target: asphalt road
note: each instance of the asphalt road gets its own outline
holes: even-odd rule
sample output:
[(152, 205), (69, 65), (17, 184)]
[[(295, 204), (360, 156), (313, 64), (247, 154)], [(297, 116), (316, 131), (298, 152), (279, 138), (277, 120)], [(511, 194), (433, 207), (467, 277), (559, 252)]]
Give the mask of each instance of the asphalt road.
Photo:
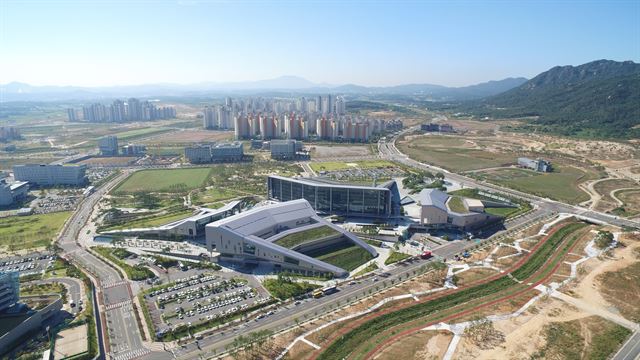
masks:
[(616, 354), (614, 356), (611, 360), (636, 360), (640, 359), (640, 331), (635, 331), (632, 335)]
[(35, 283), (41, 284), (50, 283), (60, 283), (64, 285), (68, 290), (67, 294), (71, 302), (72, 302), (76, 305), (70, 309), (74, 316), (78, 313), (80, 308), (79, 305), (81, 299), (82, 301), (82, 285), (81, 280), (73, 278), (54, 278), (36, 281)]
[(119, 273), (80, 245), (77, 240), (83, 228), (88, 221), (93, 209), (101, 198), (114, 186), (125, 178), (129, 174), (125, 172), (98, 189), (82, 201), (79, 207), (69, 220), (60, 235), (58, 243), (62, 250), (62, 256), (73, 261), (92, 274), (99, 280), (99, 284), (93, 284), (98, 287), (97, 296), (102, 299), (99, 303), (104, 304), (104, 308), (96, 309), (98, 314), (104, 313), (106, 320), (105, 325), (108, 335), (103, 333), (104, 329), (99, 329), (102, 338), (112, 346), (108, 354), (101, 354), (101, 359), (106, 357), (121, 360), (126, 360), (147, 355), (155, 359), (166, 359), (171, 358), (170, 354), (165, 352), (152, 353), (143, 346), (143, 342), (131, 305), (132, 300), (127, 285), (111, 286), (123, 280)]

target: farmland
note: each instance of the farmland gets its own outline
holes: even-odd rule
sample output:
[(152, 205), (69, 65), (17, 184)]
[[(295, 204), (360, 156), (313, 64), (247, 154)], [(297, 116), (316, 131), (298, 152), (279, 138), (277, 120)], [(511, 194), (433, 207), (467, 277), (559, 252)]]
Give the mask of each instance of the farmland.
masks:
[(480, 173), (476, 173), (476, 177), (486, 181), (512, 188), (521, 191), (573, 204), (576, 204), (589, 199), (588, 195), (578, 187), (578, 184), (597, 176), (593, 173), (571, 166), (563, 166), (557, 165), (555, 171), (551, 173), (542, 173), (529, 170), (512, 168), (488, 170)]
[(70, 216), (71, 212), (57, 212), (48, 214), (34, 215), (23, 217), (9, 217), (0, 219), (0, 246), (5, 248), (10, 251), (14, 251), (32, 249), (41, 247), (45, 247), (50, 244), (54, 237), (58, 234), (67, 218)]
[(131, 193), (139, 191), (179, 193), (194, 189), (203, 186), (211, 172), (211, 168), (191, 168), (187, 169), (145, 170), (136, 172), (130, 176), (113, 191), (114, 194), (122, 194)]

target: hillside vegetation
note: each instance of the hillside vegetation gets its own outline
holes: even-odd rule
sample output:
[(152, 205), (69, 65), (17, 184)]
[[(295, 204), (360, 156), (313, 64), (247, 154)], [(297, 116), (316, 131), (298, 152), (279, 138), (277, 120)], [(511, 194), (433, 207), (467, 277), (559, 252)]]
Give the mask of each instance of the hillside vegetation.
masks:
[(462, 109), (479, 117), (512, 118), (528, 117), (533, 119), (528, 123), (519, 130), (549, 132), (569, 136), (592, 138), (640, 138), (640, 64), (629, 61), (621, 62), (600, 60), (577, 66), (558, 66), (542, 73), (518, 87), (480, 101), (461, 105)]

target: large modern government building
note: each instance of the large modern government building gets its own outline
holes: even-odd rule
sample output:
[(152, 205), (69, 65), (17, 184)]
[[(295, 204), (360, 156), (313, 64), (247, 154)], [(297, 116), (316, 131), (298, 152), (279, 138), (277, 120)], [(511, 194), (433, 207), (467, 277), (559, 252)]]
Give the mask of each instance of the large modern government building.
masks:
[(315, 211), (322, 214), (331, 214), (356, 217), (371, 217), (386, 218), (400, 216), (400, 196), (395, 181), (390, 181), (378, 186), (367, 186), (351, 185), (333, 182), (318, 178), (290, 178), (272, 175), (268, 177), (268, 199), (284, 202), (297, 199), (306, 199)]
[(250, 210), (207, 224), (205, 228), (208, 251), (217, 251), (221, 260), (238, 262), (245, 265), (265, 263), (273, 266), (276, 271), (283, 270), (299, 272), (308, 275), (331, 274), (342, 277), (347, 275), (349, 271), (318, 259), (322, 254), (326, 254), (343, 248), (357, 246), (367, 252), (373, 257), (377, 256), (376, 250), (352, 234), (318, 216), (307, 200), (301, 199), (287, 202), (255, 207)]

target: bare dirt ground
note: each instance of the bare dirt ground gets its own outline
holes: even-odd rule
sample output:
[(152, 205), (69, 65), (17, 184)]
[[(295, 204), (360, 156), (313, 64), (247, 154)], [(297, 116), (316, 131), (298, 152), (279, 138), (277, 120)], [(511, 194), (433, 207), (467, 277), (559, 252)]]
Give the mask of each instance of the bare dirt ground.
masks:
[(373, 358), (379, 360), (418, 359), (441, 359), (444, 355), (450, 342), (453, 337), (451, 333), (446, 332), (428, 331), (424, 331), (413, 334), (402, 339), (378, 354)]
[(233, 139), (233, 131), (199, 130), (193, 130), (189, 129), (185, 130), (166, 133), (145, 141), (145, 143), (151, 144), (185, 144), (203, 142), (210, 142), (228, 140)]
[(311, 151), (313, 156), (317, 158), (330, 158), (343, 157), (366, 156), (371, 155), (369, 148), (367, 145), (361, 146), (356, 145), (352, 146), (338, 146), (316, 145), (310, 145)]
[[(546, 341), (543, 329), (546, 325), (559, 322), (566, 322), (580, 319), (580, 324), (593, 320), (610, 323), (603, 319), (581, 310), (560, 300), (545, 296), (526, 311), (522, 316), (494, 322), (495, 329), (506, 335), (504, 342), (492, 349), (481, 349), (466, 338), (461, 341), (454, 355), (454, 359), (528, 359), (545, 345)], [(594, 258), (582, 263), (578, 269), (578, 278), (561, 291), (575, 298), (585, 301), (596, 310), (617, 313), (617, 308), (602, 295), (603, 274), (616, 272), (640, 261), (640, 235), (623, 234), (621, 240), (629, 246), (613, 250), (611, 257)], [(590, 332), (583, 332), (584, 337), (589, 339)], [(561, 277), (554, 281), (563, 281)], [(561, 273), (568, 271), (564, 268)], [(584, 246), (583, 241), (580, 245)]]

